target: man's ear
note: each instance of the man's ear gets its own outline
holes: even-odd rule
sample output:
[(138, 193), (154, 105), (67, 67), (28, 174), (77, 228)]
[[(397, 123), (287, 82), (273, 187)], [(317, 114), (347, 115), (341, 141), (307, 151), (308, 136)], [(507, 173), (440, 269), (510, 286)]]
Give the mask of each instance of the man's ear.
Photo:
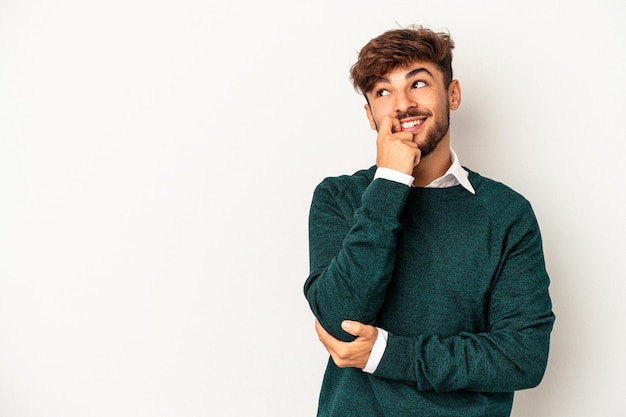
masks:
[(452, 80), (448, 88), (448, 93), (449, 107), (452, 111), (458, 109), (461, 103), (461, 88), (458, 80)]
[(374, 118), (370, 108), (369, 104), (365, 104), (364, 107), (368, 119), (370, 123), (370, 125), (373, 130), (377, 130), (377, 126)]

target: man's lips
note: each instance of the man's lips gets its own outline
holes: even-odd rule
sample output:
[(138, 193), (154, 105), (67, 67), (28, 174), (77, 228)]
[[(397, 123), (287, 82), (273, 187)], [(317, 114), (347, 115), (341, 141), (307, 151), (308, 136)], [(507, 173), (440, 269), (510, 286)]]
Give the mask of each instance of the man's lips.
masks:
[(400, 120), (401, 128), (402, 131), (415, 131), (419, 130), (422, 126), (426, 119), (426, 117), (422, 117), (424, 118), (416, 118), (404, 119)]

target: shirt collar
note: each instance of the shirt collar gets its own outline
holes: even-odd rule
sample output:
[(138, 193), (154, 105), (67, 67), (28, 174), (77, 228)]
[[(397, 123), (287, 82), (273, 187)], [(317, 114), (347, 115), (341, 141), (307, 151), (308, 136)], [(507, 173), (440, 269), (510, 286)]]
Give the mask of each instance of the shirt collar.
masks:
[(452, 148), (450, 148), (451, 165), (443, 176), (435, 180), (426, 187), (429, 188), (436, 188), (453, 186), (459, 184), (468, 191), (475, 195), (475, 191), (468, 178), (470, 174), (462, 167), (456, 154)]

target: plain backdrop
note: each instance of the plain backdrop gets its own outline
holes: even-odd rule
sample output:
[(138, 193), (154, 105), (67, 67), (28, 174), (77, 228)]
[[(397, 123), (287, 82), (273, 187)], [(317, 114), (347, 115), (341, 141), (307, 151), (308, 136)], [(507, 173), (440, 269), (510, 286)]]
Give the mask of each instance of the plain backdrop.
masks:
[(313, 188), (326, 176), (350, 173), (375, 163), (374, 135), (363, 112), (363, 98), (352, 89), (347, 75), (360, 47), (383, 31), (415, 23), (450, 32), (456, 43), (454, 69), (463, 89), (462, 107), (452, 114), (452, 143), (464, 165), (515, 188), (532, 202), (542, 229), (556, 320), (548, 369), (541, 386), (516, 394), (512, 416), (625, 417), (626, 273), (626, 189), (623, 176), (626, 97), (626, 3), (619, 0), (585, 2), (529, 1), (336, 1), (74, 0), (0, 0), (0, 417), (178, 416), (314, 416), (327, 354), (317, 340), (302, 287), (308, 273), (307, 217)]

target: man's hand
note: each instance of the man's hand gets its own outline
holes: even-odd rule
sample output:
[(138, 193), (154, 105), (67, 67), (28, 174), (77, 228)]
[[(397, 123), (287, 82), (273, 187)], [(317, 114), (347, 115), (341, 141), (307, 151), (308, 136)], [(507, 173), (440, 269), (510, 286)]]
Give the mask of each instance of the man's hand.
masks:
[(350, 334), (357, 337), (353, 342), (344, 342), (337, 339), (330, 335), (316, 319), (315, 325), (319, 338), (331, 356), (335, 364), (340, 368), (353, 367), (363, 369), (366, 365), (373, 347), (378, 335), (378, 329), (373, 326), (354, 321), (346, 321), (342, 322), (342, 328)]
[(401, 131), (400, 121), (396, 118), (385, 115), (379, 127), (377, 141), (377, 156), (376, 165), (380, 167), (393, 169), (412, 176), (414, 167), (419, 164), (422, 153), (413, 139), (413, 133)]

